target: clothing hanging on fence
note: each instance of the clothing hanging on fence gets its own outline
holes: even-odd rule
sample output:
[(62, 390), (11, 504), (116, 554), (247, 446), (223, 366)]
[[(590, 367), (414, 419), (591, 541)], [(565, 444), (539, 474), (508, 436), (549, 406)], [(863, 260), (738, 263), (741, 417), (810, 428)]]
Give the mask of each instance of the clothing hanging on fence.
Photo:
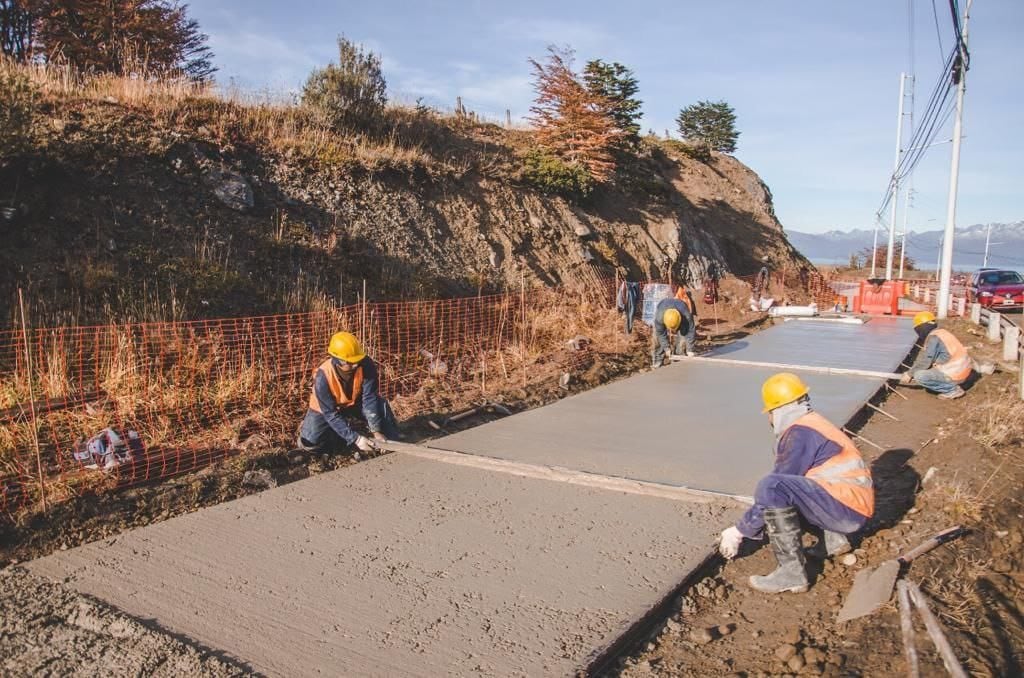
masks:
[(618, 312), (625, 314), (625, 330), (627, 334), (631, 334), (635, 317), (635, 313), (639, 303), (641, 288), (640, 283), (636, 282), (623, 282), (618, 291), (616, 303)]

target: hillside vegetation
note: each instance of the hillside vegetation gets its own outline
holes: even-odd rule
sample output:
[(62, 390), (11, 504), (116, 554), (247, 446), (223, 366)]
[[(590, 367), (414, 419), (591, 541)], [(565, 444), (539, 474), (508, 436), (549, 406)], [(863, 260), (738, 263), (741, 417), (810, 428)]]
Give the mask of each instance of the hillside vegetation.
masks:
[(756, 272), (761, 255), (770, 255), (774, 266), (798, 265), (799, 255), (790, 247), (773, 212), (770, 192), (756, 174), (732, 157), (716, 153), (697, 160), (685, 145), (644, 136), (630, 160), (583, 198), (562, 197), (537, 187), (535, 133), (479, 122), (473, 114), (445, 115), (423, 107), (385, 107), (376, 116), (339, 128), (301, 105), (219, 91), (201, 82), (106, 75), (84, 77), (65, 67), (4, 64), (0, 68), (6, 130), (0, 139), (0, 226), (5, 244), (0, 253), (0, 319), (12, 321), (19, 287), (23, 288), (35, 324), (204, 317), (313, 309), (355, 301), (366, 280), (369, 299), (417, 298), (475, 293), (507, 286), (580, 283), (617, 272), (632, 279), (700, 276), (711, 261), (738, 275)]

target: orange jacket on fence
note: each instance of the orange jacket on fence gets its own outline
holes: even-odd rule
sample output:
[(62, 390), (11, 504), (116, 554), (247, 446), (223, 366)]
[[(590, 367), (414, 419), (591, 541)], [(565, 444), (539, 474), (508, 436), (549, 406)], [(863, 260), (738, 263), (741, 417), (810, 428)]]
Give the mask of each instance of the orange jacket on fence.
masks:
[(691, 315), (696, 316), (696, 310), (694, 301), (688, 289), (684, 286), (680, 285), (677, 289), (674, 298), (684, 303), (690, 311)]

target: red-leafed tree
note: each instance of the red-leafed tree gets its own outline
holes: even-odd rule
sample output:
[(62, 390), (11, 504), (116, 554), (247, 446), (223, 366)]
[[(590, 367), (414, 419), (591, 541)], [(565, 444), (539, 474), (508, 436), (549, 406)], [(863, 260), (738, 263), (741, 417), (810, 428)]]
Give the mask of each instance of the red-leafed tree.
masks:
[(544, 63), (529, 59), (534, 71), (534, 88), (537, 94), (530, 119), (535, 124), (538, 143), (546, 150), (568, 165), (585, 168), (592, 179), (602, 182), (610, 177), (615, 168), (615, 161), (611, 149), (622, 134), (614, 119), (610, 102), (587, 87), (572, 69), (573, 50), (550, 47)]

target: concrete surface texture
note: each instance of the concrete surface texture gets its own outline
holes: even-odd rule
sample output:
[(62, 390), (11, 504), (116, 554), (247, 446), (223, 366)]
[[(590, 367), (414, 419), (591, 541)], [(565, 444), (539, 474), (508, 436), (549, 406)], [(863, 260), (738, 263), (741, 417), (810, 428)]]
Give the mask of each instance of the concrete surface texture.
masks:
[[(594, 473), (749, 497), (758, 480), (772, 468), (774, 438), (762, 409), (760, 386), (777, 369), (704, 363), (677, 363), (563, 399), (559, 402), (454, 434), (429, 443), (437, 448), (542, 465), (553, 465)], [(846, 423), (881, 386), (881, 380), (807, 373), (801, 375), (809, 386), (814, 407), (833, 422)]]
[(57, 579), (68, 577), (72, 587), (237, 659), (258, 672), (273, 675), (568, 675), (586, 667), (592, 658), (697, 567), (711, 549), (717, 532), (736, 518), (742, 508), (734, 503), (690, 503), (614, 492), (479, 470), (395, 453), (337, 472), (315, 477), (37, 560), (27, 566), (32, 572)]
[(825, 321), (793, 320), (779, 324), (767, 330), (713, 350), (707, 356), (759, 362), (771, 362), (888, 372), (895, 372), (916, 340), (911, 318), (871, 317), (862, 325), (851, 325)]

